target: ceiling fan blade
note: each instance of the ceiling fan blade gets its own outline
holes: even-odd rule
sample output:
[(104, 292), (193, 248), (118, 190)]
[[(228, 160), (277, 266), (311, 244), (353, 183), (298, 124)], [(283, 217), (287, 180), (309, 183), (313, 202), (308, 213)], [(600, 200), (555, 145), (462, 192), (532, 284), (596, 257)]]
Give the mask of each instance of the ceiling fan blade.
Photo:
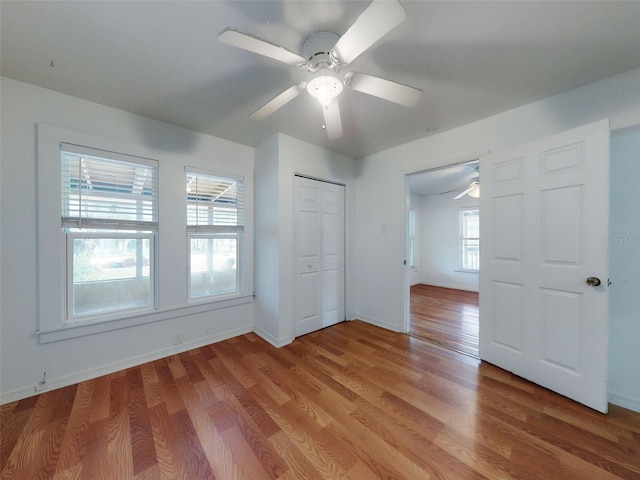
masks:
[(469, 187), (469, 185), (464, 185), (466, 186), (459, 187), (449, 190), (445, 191), (440, 193), (440, 195), (444, 195), (457, 191), (464, 189), (468, 189)]
[(332, 140), (339, 138), (343, 135), (341, 118), (338, 101), (335, 98), (331, 103), (323, 108), (323, 116), (328, 138)]
[(339, 62), (344, 65), (353, 61), (363, 52), (383, 37), (406, 18), (406, 12), (402, 5), (396, 0), (373, 0), (371, 4), (363, 11), (353, 24), (338, 41), (331, 51), (332, 56)]
[(456, 200), (461, 198), (475, 188), (475, 185), (472, 185), (468, 187), (462, 192), (453, 198)]
[(423, 91), (419, 89), (388, 80), (373, 76), (354, 72), (349, 72), (345, 77), (345, 84), (354, 90), (378, 97), (409, 107), (414, 107), (422, 97)]
[(300, 83), (289, 88), (252, 113), (249, 118), (253, 120), (262, 120), (298, 96), (304, 89)]
[(243, 33), (232, 28), (228, 27), (221, 32), (218, 36), (219, 40), (223, 43), (255, 53), (268, 57), (293, 66), (299, 66), (307, 63), (306, 59), (295, 53), (281, 46), (259, 38), (252, 35)]

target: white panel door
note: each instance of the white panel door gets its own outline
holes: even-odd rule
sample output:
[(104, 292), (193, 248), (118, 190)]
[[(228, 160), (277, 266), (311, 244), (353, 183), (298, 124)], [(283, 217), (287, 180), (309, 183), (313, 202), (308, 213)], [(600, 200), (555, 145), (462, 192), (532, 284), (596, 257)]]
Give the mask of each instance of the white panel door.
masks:
[[(480, 358), (597, 410), (606, 412), (607, 408), (608, 256), (607, 241), (608, 229), (609, 121), (602, 121), (484, 157), (480, 161), (482, 189), (481, 197)], [(586, 284), (589, 277), (597, 277), (602, 283), (596, 286)]]
[(296, 273), (297, 277), (295, 287), (296, 335), (302, 335), (335, 324), (345, 319), (345, 304), (344, 205), (344, 186), (295, 176), (295, 197)]

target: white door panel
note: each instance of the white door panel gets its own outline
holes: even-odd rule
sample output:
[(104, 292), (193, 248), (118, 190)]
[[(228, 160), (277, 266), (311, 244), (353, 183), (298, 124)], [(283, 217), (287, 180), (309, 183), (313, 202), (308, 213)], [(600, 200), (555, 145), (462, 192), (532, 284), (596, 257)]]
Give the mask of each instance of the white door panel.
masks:
[(314, 331), (322, 327), (321, 294), (322, 277), (321, 272), (321, 245), (319, 236), (321, 231), (320, 210), (321, 189), (316, 185), (310, 184), (301, 184), (295, 189), (297, 214), (296, 219), (296, 241), (297, 289), (298, 309), (296, 331)]
[[(606, 385), (608, 302), (607, 286), (608, 264), (606, 237), (608, 233), (608, 190), (609, 128), (606, 120), (485, 157), (480, 160), (482, 181), (481, 212), (480, 347), (481, 358), (598, 410), (607, 411)], [(599, 277), (604, 284), (597, 287), (588, 286), (585, 281), (590, 276)]]
[(301, 210), (299, 213), (300, 228), (299, 241), (300, 255), (303, 257), (309, 257), (313, 258), (320, 255), (320, 245), (318, 233), (320, 228), (319, 221), (319, 216), (317, 212), (313, 211), (307, 211)]
[(345, 262), (344, 257), (344, 187), (303, 177), (295, 177), (295, 213), (297, 281), (295, 287), (296, 335), (302, 335), (339, 322), (345, 319), (344, 289)]

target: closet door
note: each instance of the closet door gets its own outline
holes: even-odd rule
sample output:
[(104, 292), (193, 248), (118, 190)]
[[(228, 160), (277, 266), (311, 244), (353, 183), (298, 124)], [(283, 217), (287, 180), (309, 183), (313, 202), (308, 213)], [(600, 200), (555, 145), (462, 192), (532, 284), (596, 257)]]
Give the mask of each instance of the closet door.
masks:
[(295, 181), (295, 258), (296, 278), (295, 287), (296, 337), (337, 323), (345, 319), (345, 298), (344, 213), (344, 186), (296, 176)]

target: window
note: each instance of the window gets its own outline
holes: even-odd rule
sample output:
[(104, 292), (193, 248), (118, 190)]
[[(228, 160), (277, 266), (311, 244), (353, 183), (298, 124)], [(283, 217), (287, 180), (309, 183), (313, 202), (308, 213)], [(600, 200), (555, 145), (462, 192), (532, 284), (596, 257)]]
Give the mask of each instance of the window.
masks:
[(415, 209), (409, 209), (409, 225), (408, 229), (409, 245), (409, 267), (416, 269), (415, 241), (416, 219), (416, 213)]
[(155, 308), (154, 252), (157, 227), (157, 165), (155, 161), (74, 145), (61, 143), (61, 166), (62, 226), (66, 244), (66, 323), (122, 316), (134, 310)]
[(188, 284), (189, 298), (193, 300), (225, 295), (232, 295), (240, 293), (240, 267), (242, 244), (242, 237), (244, 229), (243, 200), (243, 181), (239, 179), (221, 177), (187, 168), (186, 175), (188, 257)]
[(474, 271), (479, 271), (479, 210), (476, 208), (465, 208), (460, 210), (460, 255), (461, 270)]

